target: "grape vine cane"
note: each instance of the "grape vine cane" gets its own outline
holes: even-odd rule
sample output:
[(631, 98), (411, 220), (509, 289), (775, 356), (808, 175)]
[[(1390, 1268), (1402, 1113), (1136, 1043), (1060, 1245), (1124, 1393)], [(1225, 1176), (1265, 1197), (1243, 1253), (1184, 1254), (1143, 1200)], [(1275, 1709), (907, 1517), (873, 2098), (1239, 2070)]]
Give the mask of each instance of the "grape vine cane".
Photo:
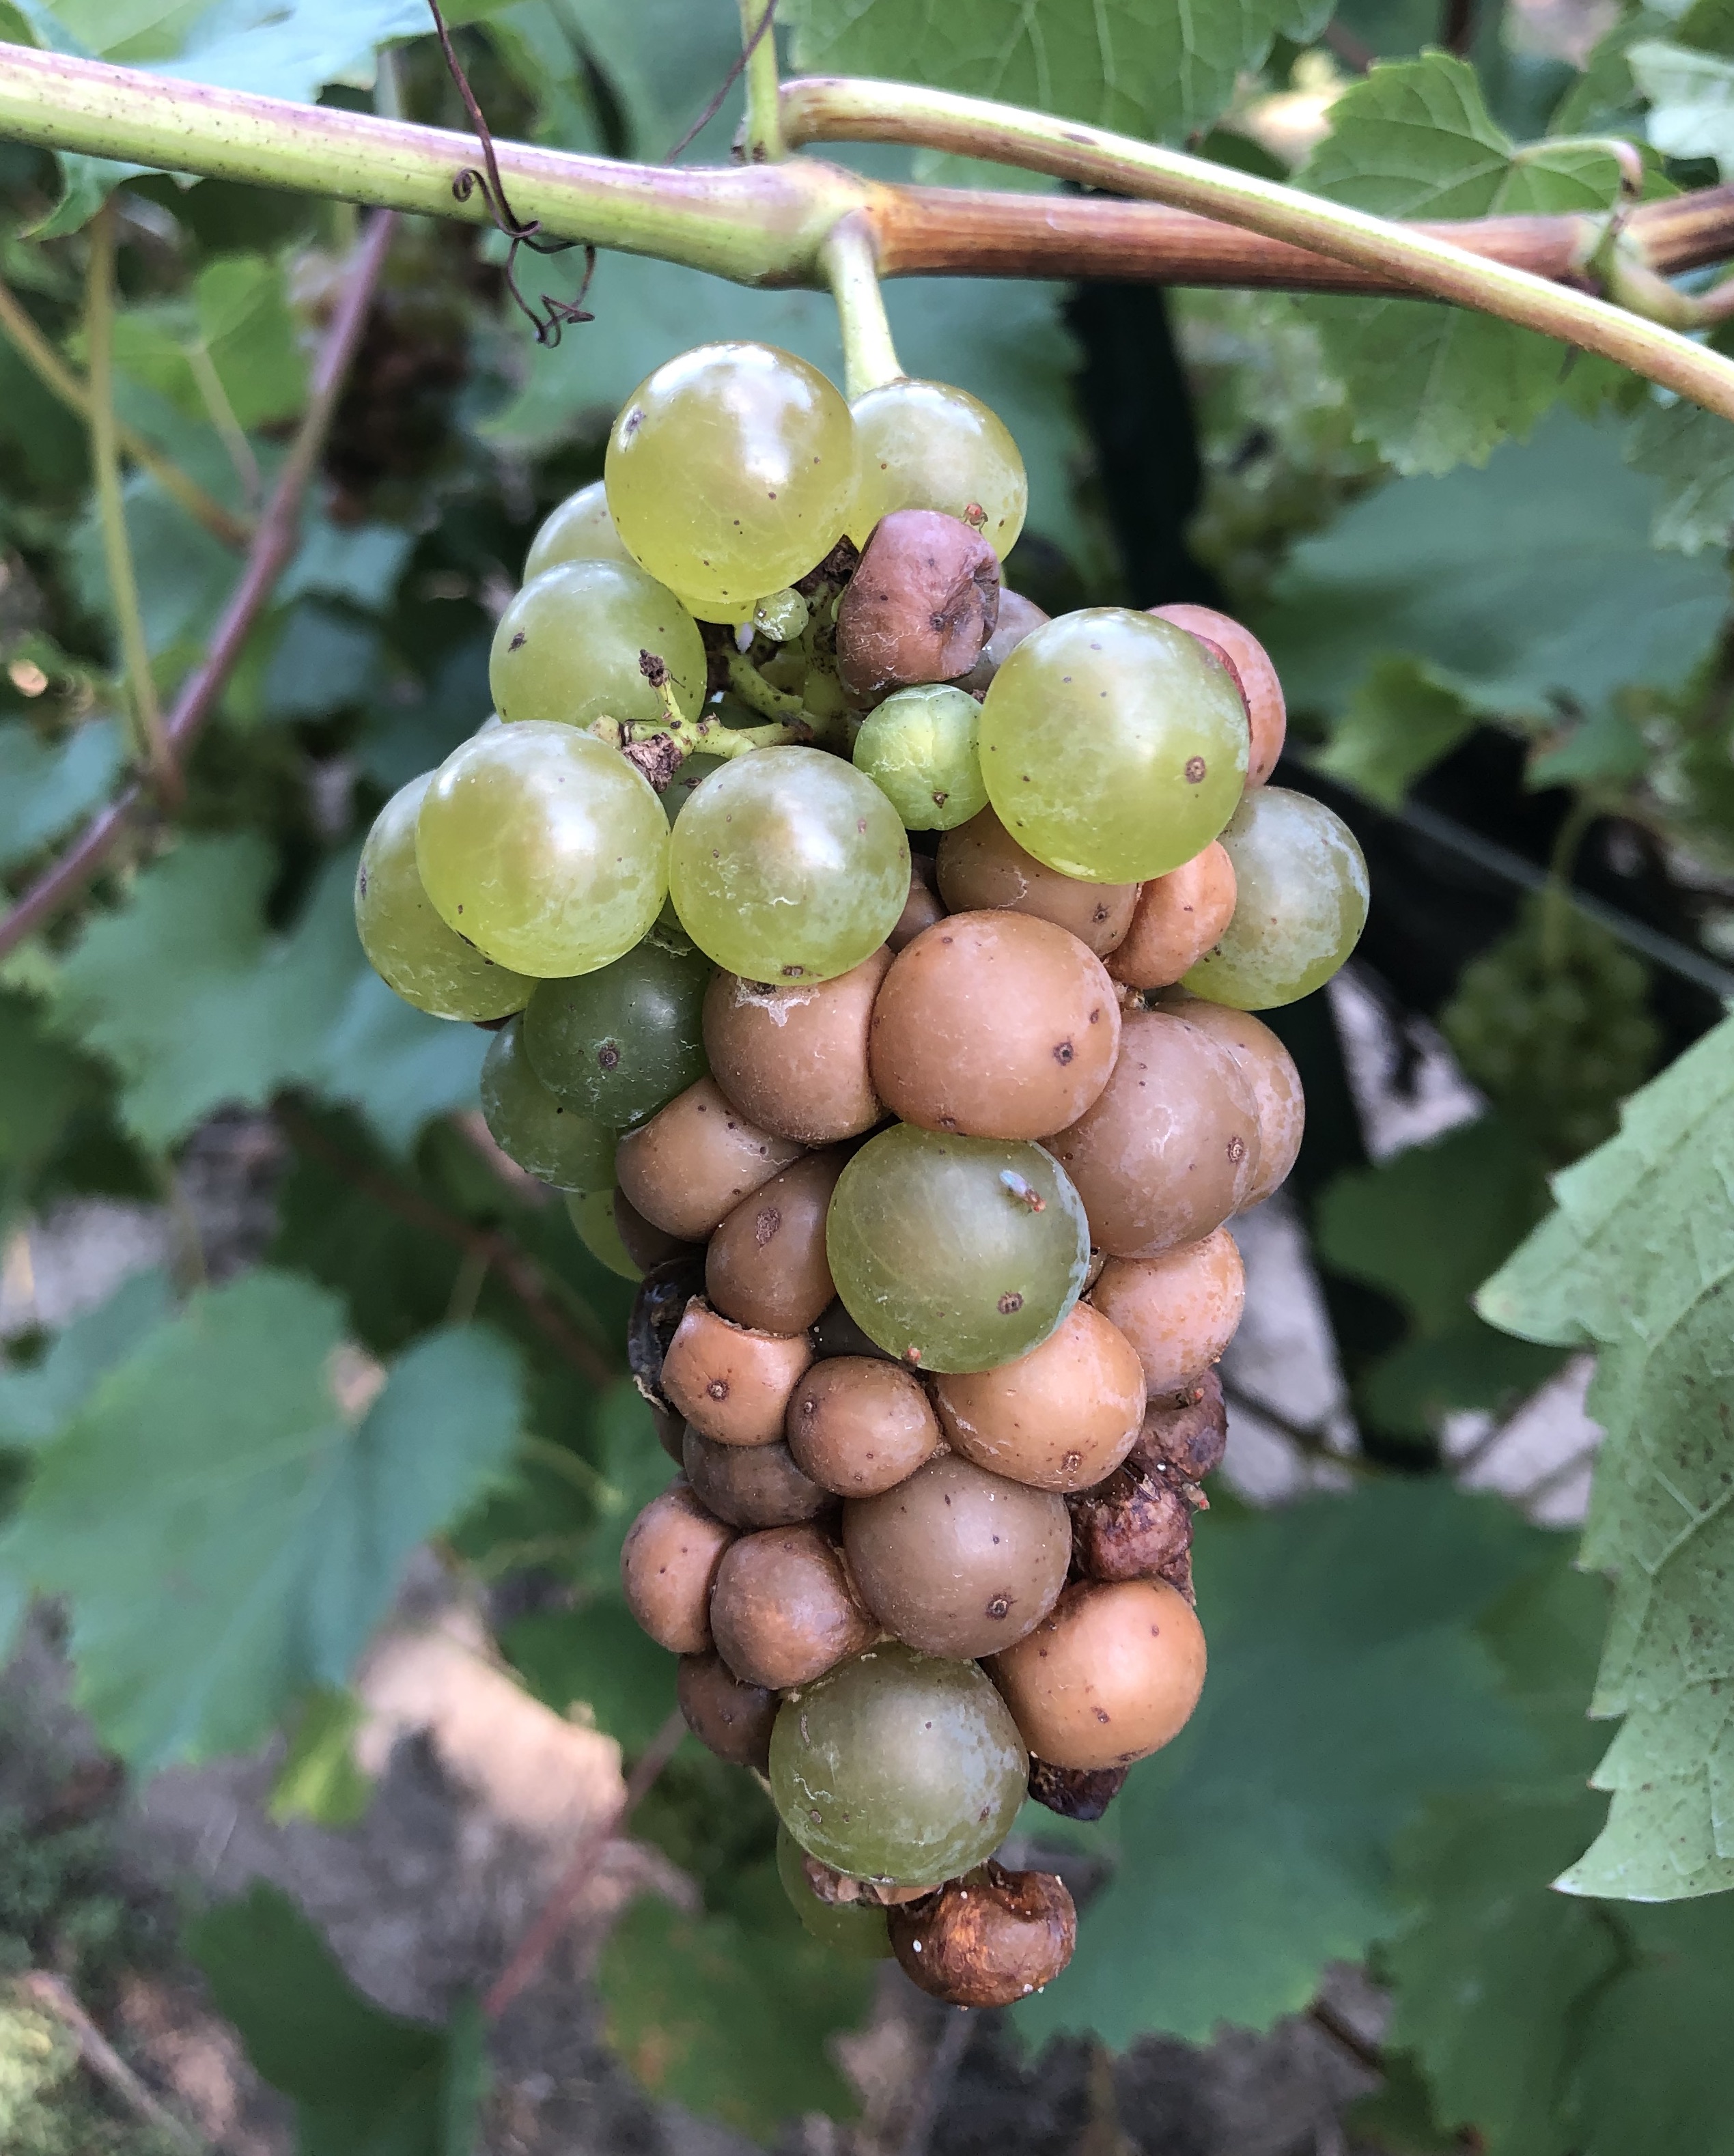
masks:
[[(172, 471), (177, 495), (247, 558), (204, 665), (160, 715), (122, 547), (110, 560), (133, 697), (138, 774), (0, 922), (3, 954), (72, 901), (146, 807), (178, 812), (185, 758), (293, 551), (301, 506), (401, 210), (494, 223), (518, 252), (585, 251), (582, 289), (526, 309), (545, 344), (578, 323), (598, 247), (652, 254), (752, 285), (829, 285), (844, 331), (844, 387), (767, 342), (705, 344), (655, 369), (615, 417), (603, 478), (560, 505), (537, 533), (491, 649), (492, 716), (381, 811), (360, 857), (355, 920), (374, 970), (418, 1010), (492, 1029), (479, 1097), (495, 1145), (563, 1197), (585, 1246), (639, 1287), (632, 1365), (680, 1476), (638, 1515), (620, 1558), (626, 1602), (649, 1638), (680, 1658), (680, 1710), (641, 1755), (622, 1804), (584, 1845), (484, 2004), (500, 2014), (552, 1946), (593, 1864), (690, 1728), (715, 1754), (766, 1779), (780, 1818), (779, 1876), (804, 1928), (843, 1956), (888, 1958), (950, 2005), (1008, 2005), (1062, 1974), (1076, 1928), (1061, 1881), (993, 1861), (1025, 1798), (1086, 1820), (1187, 1723), (1206, 1680), (1190, 1542), (1226, 1427), (1216, 1365), (1242, 1315), (1246, 1281), (1226, 1222), (1276, 1190), (1296, 1158), (1305, 1112), (1294, 1063), (1258, 1015), (1317, 989), (1354, 949), (1370, 897), (1360, 848), (1326, 806), (1271, 783), (1286, 723), (1275, 670), (1244, 626), (1203, 607), (1087, 608), (1051, 619), (1001, 579), (1028, 505), (1023, 463), (1008, 428), (964, 389), (904, 374), (881, 300), (880, 277), (949, 270), (1119, 275), (1434, 298), (1547, 334), (1734, 418), (1734, 363), (1693, 336), (1729, 311), (1726, 290), (1685, 298), (1665, 278), (1729, 251), (1734, 189), (1643, 203), (1641, 167), (1615, 157), (1632, 198), (1611, 213), (1409, 226), (1105, 131), (900, 83), (777, 80), (770, 5), (744, 0), (742, 168), (695, 172), (496, 144), (438, 25), (482, 146), (387, 118), (290, 105), (16, 46), (0, 55), (0, 131), (25, 144), (342, 197), (373, 206), (323, 349), (306, 419), (251, 531)], [(1131, 198), (1082, 201), (887, 187), (790, 152), (834, 140), (897, 142), (999, 161)], [(106, 384), (114, 228), (97, 221), (89, 393), (47, 352), (29, 362), (65, 402), (92, 401), (105, 536), (119, 529), (120, 433)]]

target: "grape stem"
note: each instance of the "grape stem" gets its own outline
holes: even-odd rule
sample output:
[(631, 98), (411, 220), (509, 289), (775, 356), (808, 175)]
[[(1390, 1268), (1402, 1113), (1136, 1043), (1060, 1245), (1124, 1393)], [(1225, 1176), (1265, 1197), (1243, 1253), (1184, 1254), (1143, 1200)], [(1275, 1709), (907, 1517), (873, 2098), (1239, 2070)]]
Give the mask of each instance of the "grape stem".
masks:
[(689, 718), (678, 704), (667, 670), (642, 654), (641, 664), (663, 706), (663, 720), (653, 726), (604, 717), (594, 721), (587, 731), (626, 756), (658, 791), (663, 790), (688, 757), (701, 752), (725, 761), (765, 747), (810, 744), (823, 737), (829, 728), (808, 711), (799, 698), (774, 689), (741, 654), (728, 655), (729, 683), (737, 696), (752, 708), (779, 714), (766, 725), (748, 728), (728, 727), (706, 706), (696, 718)]
[(866, 393), (902, 377), (904, 372), (895, 352), (878, 274), (876, 251), (870, 223), (858, 212), (839, 220), (824, 241), (820, 256), (838, 311), (845, 361), (845, 392), (851, 403)]
[(747, 163), (757, 165), (778, 161), (787, 155), (781, 123), (780, 90), (772, 20), (777, 0), (740, 0), (746, 90), (746, 112), (741, 150)]

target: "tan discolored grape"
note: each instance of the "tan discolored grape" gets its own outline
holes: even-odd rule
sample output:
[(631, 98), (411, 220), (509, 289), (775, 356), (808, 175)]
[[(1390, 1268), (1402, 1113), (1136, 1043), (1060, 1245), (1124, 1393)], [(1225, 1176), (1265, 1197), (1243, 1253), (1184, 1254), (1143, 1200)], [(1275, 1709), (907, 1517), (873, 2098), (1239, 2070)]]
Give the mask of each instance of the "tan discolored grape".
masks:
[(947, 906), (954, 911), (1004, 910), (1045, 920), (1069, 931), (1100, 957), (1116, 949), (1131, 926), (1140, 886), (1088, 883), (1048, 867), (1027, 852), (1010, 836), (990, 808), (941, 839), (936, 864), (938, 890)]
[(1285, 1180), (1297, 1158), (1304, 1134), (1306, 1110), (1301, 1080), (1292, 1058), (1275, 1031), (1255, 1014), (1195, 997), (1176, 987), (1162, 996), (1158, 1007), (1185, 1019), (1230, 1050), (1253, 1087), (1260, 1136), (1259, 1170), (1240, 1202), (1240, 1209), (1249, 1209), (1271, 1195)]
[(836, 650), (843, 685), (854, 696), (867, 698), (900, 685), (953, 680), (975, 666), (997, 621), (1000, 588), (999, 562), (992, 547), (966, 523), (937, 511), (907, 507), (881, 517), (838, 608)]
[(1074, 936), (1047, 921), (1013, 912), (980, 911), (951, 916), (928, 930), (895, 958), (880, 990), (870, 1031), (870, 1068), (878, 1096), (904, 1121), (931, 1130), (1000, 1139), (1039, 1139), (1075, 1122), (1101, 1093), (1114, 1066), (1121, 1029), (1117, 999), (1101, 962)]
[(694, 1297), (688, 1304), (663, 1361), (659, 1385), (667, 1399), (701, 1435), (731, 1446), (774, 1445), (782, 1438), (787, 1404), (798, 1381), (813, 1360), (813, 1350), (804, 1333), (785, 1337), (735, 1325), (711, 1308), (702, 1298)]
[(1142, 885), (1130, 931), (1110, 958), (1108, 971), (1116, 980), (1147, 991), (1177, 982), (1218, 939), (1234, 915), (1236, 883), (1232, 863), (1222, 844), (1213, 840), (1190, 861)]
[(995, 626), (975, 665), (957, 684), (972, 694), (983, 694), (1007, 657), (1024, 638), (1050, 619), (1042, 608), (1021, 594), (1003, 588)]
[(1263, 785), (1272, 775), (1283, 749), (1286, 726), (1285, 702), (1277, 671), (1261, 643), (1239, 623), (1214, 609), (1188, 603), (1150, 608), (1150, 612), (1213, 645), (1228, 664), (1240, 688), (1249, 716), (1250, 747), (1247, 785)]
[(794, 1524), (816, 1517), (836, 1502), (834, 1496), (801, 1471), (784, 1442), (754, 1446), (728, 1445), (705, 1437), (688, 1424), (685, 1431), (680, 1460), (687, 1481), (705, 1507), (729, 1526), (746, 1531)]
[(1194, 1384), (1224, 1352), (1239, 1324), (1245, 1301), (1245, 1272), (1238, 1247), (1226, 1227), (1218, 1227), (1205, 1238), (1149, 1259), (1110, 1259), (1090, 1292), (1090, 1301), (1129, 1341), (1140, 1360), (1152, 1401)]
[(681, 1657), (677, 1671), (677, 1699), (688, 1727), (710, 1751), (729, 1763), (752, 1768), (762, 1774), (767, 1772), (770, 1737), (779, 1703), (773, 1691), (738, 1680), (718, 1656), (712, 1652)]
[(736, 1538), (733, 1531), (710, 1513), (685, 1481), (676, 1481), (644, 1507), (629, 1529), (622, 1548), (621, 1573), (625, 1599), (635, 1620), (656, 1644), (675, 1654), (704, 1653), (711, 1643), (708, 1608), (712, 1585), (723, 1555)]
[(706, 1078), (687, 1089), (643, 1126), (622, 1137), (615, 1156), (618, 1182), (628, 1203), (652, 1225), (685, 1240), (705, 1240), (738, 1204), (801, 1155), (802, 1145), (754, 1123), (734, 1105), (713, 1080)]
[(1115, 1471), (1136, 1438), (1146, 1407), (1146, 1385), (1139, 1355), (1111, 1322), (1086, 1301), (1076, 1306), (1054, 1333), (1029, 1355), (988, 1372), (942, 1376), (934, 1383), (934, 1400), (945, 1435), (953, 1447), (979, 1466), (1012, 1480), (1044, 1489), (1067, 1492), (1089, 1487)]
[(853, 1591), (839, 1553), (821, 1529), (806, 1525), (767, 1530), (740, 1537), (717, 1569), (710, 1617), (718, 1652), (741, 1681), (780, 1691), (809, 1681), (870, 1644), (880, 1630)]
[(1051, 1607), (1064, 1583), (1070, 1558), (1070, 1520), (1062, 1498), (996, 1476), (955, 1455), (941, 1455), (889, 1491), (845, 1505), (843, 1537), (854, 1583), (865, 1604), (893, 1635), (923, 1653), (957, 1658), (978, 1657), (1023, 1636)]
[(884, 1112), (868, 1075), (868, 1028), (874, 1001), (893, 956), (884, 947), (849, 971), (827, 982), (784, 988), (765, 987), (721, 972), (711, 982), (704, 1004), (703, 1032), (707, 1057), (717, 1086), (763, 1129), (809, 1147), (831, 1143), (870, 1129)]
[(817, 1363), (801, 1379), (789, 1401), (785, 1425), (789, 1450), (805, 1472), (827, 1488), (849, 1497), (871, 1496), (900, 1484), (935, 1454), (941, 1445), (941, 1428), (924, 1387), (912, 1373), (892, 1361), (841, 1355)]
[(1124, 1014), (1120, 1055), (1106, 1090), (1077, 1123), (1049, 1139), (1047, 1148), (1065, 1167), (1084, 1201), (1094, 1244), (1113, 1256), (1152, 1255), (1203, 1237), (1239, 1207), (1258, 1173), (1259, 1136), (1254, 1091), (1230, 1050), (1203, 1032), (1171, 1014), (1130, 1011)]
[(903, 912), (887, 941), (887, 947), (894, 953), (900, 952), (924, 931), (945, 916), (946, 908), (936, 892), (934, 861), (917, 854), (912, 856), (909, 895)]
[(840, 1152), (829, 1152), (804, 1157), (762, 1185), (730, 1214), (711, 1240), (705, 1259), (705, 1288), (712, 1306), (737, 1323), (777, 1333), (798, 1334), (815, 1322), (834, 1300), (835, 1293), (825, 1253), (825, 1223), (829, 1199), (844, 1162)]
[(1067, 1590), (1053, 1612), (1029, 1636), (995, 1658), (991, 1671), (1031, 1753), (1056, 1766), (1090, 1770), (1126, 1764), (1160, 1749), (1180, 1732), (1195, 1707), (1205, 1678), (1206, 1645), (1197, 1616), (1182, 1594), (1165, 1583), (1138, 1580), (1110, 1584), (1080, 1583)]

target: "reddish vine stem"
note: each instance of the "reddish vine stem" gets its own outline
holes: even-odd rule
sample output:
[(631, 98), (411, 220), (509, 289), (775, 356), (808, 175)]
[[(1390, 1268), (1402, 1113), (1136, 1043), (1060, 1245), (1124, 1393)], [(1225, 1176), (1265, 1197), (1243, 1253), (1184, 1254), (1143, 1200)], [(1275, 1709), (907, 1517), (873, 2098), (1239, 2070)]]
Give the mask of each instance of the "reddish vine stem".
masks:
[[(372, 302), (395, 226), (394, 212), (376, 213), (362, 239), (317, 359), (306, 412), (250, 543), (242, 572), (211, 638), (203, 660), (182, 684), (162, 731), (172, 767), (181, 773), (270, 596), (296, 551), (305, 494), (316, 471)], [(136, 781), (123, 789), (0, 920), (0, 959), (63, 910), (89, 885), (116, 845), (146, 798), (146, 788)]]
[(609, 1812), (582, 1836), (542, 1909), (481, 2001), (484, 2017), (496, 2021), (535, 1978), (578, 1907), (597, 1861), (609, 1843), (618, 1836), (675, 1754), (687, 1733), (687, 1726), (679, 1708), (671, 1712), (633, 1768), (621, 1797)]
[(412, 1225), (435, 1236), (472, 1258), (485, 1261), (564, 1361), (598, 1388), (612, 1384), (621, 1373), (596, 1347), (572, 1327), (553, 1305), (541, 1265), (504, 1231), (478, 1227), (355, 1158), (319, 1131), (305, 1116), (280, 1102), (276, 1119), (297, 1150), (322, 1162), (351, 1185)]

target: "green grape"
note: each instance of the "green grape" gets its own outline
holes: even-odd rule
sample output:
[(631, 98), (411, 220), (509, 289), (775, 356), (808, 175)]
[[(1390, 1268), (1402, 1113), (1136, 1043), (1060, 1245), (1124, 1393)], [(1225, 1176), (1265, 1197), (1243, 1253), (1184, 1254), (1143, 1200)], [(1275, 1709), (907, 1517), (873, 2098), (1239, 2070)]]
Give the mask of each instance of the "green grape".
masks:
[(838, 757), (804, 747), (757, 750), (731, 759), (701, 783), (680, 814), (670, 839), (669, 889), (685, 932), (718, 966), (750, 979), (772, 983), (829, 979), (850, 969), (885, 942), (906, 902), (910, 869), (908, 842), (894, 808), (875, 785)]
[(766, 594), (779, 593), (823, 560), (841, 536), (856, 487), (856, 449), (853, 422), (844, 398), (818, 370), (786, 352), (758, 343), (731, 342), (701, 346), (666, 363), (640, 384), (614, 422), (605, 459), (608, 501), (618, 530), (633, 557), (705, 619), (741, 623)]
[(1236, 872), (1236, 910), (1219, 942), (1183, 976), (1183, 985), (1198, 997), (1245, 1010), (1261, 1010), (1290, 1004), (1324, 984), (1352, 953), (1367, 921), (1370, 887), (1364, 858), (1354, 836), (1338, 816), (1311, 797), (1270, 785), (1249, 790), (1220, 837)]
[(541, 983), (522, 1019), (526, 1051), (538, 1077), (562, 1101), (617, 1131), (638, 1123), (706, 1074), (700, 1011), (712, 968), (685, 939), (654, 929), (634, 948), (611, 964), (575, 978)]
[(365, 954), (376, 972), (404, 1000), (438, 1018), (473, 1021), (501, 1018), (525, 1007), (535, 981), (495, 963), (447, 925), (428, 899), (416, 864), (417, 818), (432, 777), (430, 773), (412, 781), (396, 793), (374, 820), (357, 865), (354, 902), (357, 931)]
[(890, 696), (869, 716), (856, 735), (853, 762), (890, 799), (906, 829), (948, 830), (968, 820), (988, 805), (977, 747), (981, 711), (973, 696), (946, 685), (924, 685), (904, 689)]
[(981, 757), (987, 792), (1001, 822), (1023, 847), (1051, 868), (1088, 881), (1126, 883), (1162, 875), (1194, 856), (1221, 831), (1239, 800), (1247, 773), (1249, 741), (1245, 707), (1233, 679), (1192, 636), (1167, 623), (1121, 608), (1096, 608), (1065, 615), (1039, 626), (1009, 654), (988, 690), (981, 721)]
[(592, 736), (560, 723), (525, 721), (474, 736), (450, 755), (430, 783), (418, 821), (415, 858), (428, 895), (442, 918), (498, 962), (541, 978), (568, 977), (603, 967), (633, 947), (656, 919), (667, 887), (668, 825), (657, 795), (628, 761)]
[(665, 661), (677, 704), (686, 718), (696, 716), (705, 695), (706, 660), (698, 627), (674, 596), (633, 563), (591, 559), (556, 565), (526, 585), (507, 608), (495, 630), (490, 660), (490, 686), (501, 718), (509, 721), (558, 721), (582, 728), (600, 716), (654, 726), (666, 718), (661, 700), (640, 666), (640, 653), (649, 651)]
[(611, 1191), (614, 1182), (614, 1135), (603, 1126), (563, 1106), (536, 1078), (524, 1050), (521, 1018), (515, 1017), (495, 1035), (483, 1063), (479, 1088), (482, 1113), (495, 1142), (525, 1172), (563, 1192)]
[(1662, 1046), (1660, 1031), (1649, 1010), (1649, 976), (1644, 965), (1598, 923), (1578, 913), (1559, 891), (1543, 891), (1526, 898), (1512, 932), (1464, 968), (1454, 994), (1439, 1015), (1441, 1029), (1469, 1078), (1489, 1096), (1504, 1121), (1536, 1148), (1550, 1166), (1565, 1165), (1611, 1136), (1618, 1126), (1619, 1101), (1638, 1087), (1654, 1068)]
[(777, 1845), (777, 1866), (780, 1881), (806, 1933), (851, 1960), (888, 1959), (891, 1953), (885, 1908), (874, 1903), (831, 1904), (820, 1900), (813, 1892), (803, 1869), (801, 1848), (779, 1821)]
[(608, 1270), (634, 1283), (644, 1277), (642, 1269), (632, 1260), (621, 1239), (616, 1219), (613, 1188), (569, 1193), (565, 1199), (568, 1217), (582, 1244)]
[(861, 473), (859, 493), (849, 521), (850, 535), (863, 545), (879, 518), (899, 508), (932, 509), (972, 524), (1003, 560), (1023, 530), (1028, 504), (1028, 483), (1023, 463), (1010, 431), (985, 404), (961, 389), (936, 382), (902, 379), (867, 392), (851, 404), (859, 443)]
[(522, 581), (527, 585), (546, 569), (564, 562), (577, 560), (607, 560), (626, 562), (631, 560), (609, 515), (604, 483), (598, 480), (577, 491), (557, 506), (540, 526), (526, 557)]
[(780, 1818), (794, 1840), (821, 1861), (847, 1876), (903, 1886), (936, 1885), (985, 1860), (1008, 1832), (1027, 1793), (1028, 1756), (1006, 1704), (977, 1664), (927, 1657), (898, 1643), (886, 1642), (844, 1662), (788, 1696), (773, 1725), (770, 1751), (770, 1786)]
[(1081, 1294), (1090, 1255), (1085, 1208), (1068, 1175), (1050, 1155), (1034, 1142), (955, 1137), (898, 1124), (870, 1139), (847, 1165), (833, 1196), (827, 1219), (827, 1255), (838, 1293), (852, 1318), (879, 1347), (921, 1370), (953, 1373), (992, 1369), (1030, 1353), (1059, 1327)]

